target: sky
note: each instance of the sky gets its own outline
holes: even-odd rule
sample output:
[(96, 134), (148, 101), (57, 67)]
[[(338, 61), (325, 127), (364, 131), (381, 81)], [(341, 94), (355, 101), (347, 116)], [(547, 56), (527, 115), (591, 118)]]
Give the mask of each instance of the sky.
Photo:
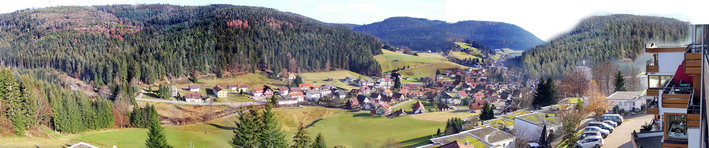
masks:
[(670, 17), (696, 24), (709, 24), (709, 8), (690, 8), (694, 6), (707, 6), (709, 1), (705, 0), (589, 0), (583, 1), (571, 0), (422, 0), (20, 0), (0, 4), (0, 13), (7, 13), (26, 8), (39, 8), (55, 6), (78, 5), (134, 4), (151, 4), (158, 3), (165, 4), (188, 5), (228, 4), (266, 7), (301, 14), (324, 22), (335, 23), (368, 24), (396, 16), (405, 16), (447, 21), (451, 23), (466, 20), (478, 20), (504, 22), (514, 24), (527, 30), (543, 40), (548, 41), (573, 28), (582, 19), (596, 15), (621, 14), (632, 14)]

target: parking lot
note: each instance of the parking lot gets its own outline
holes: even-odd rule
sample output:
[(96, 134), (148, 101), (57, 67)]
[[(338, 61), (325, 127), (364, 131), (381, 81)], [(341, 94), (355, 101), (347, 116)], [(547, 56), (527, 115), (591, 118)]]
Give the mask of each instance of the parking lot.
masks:
[(605, 143), (604, 148), (633, 148), (632, 137), (632, 131), (640, 131), (641, 126), (652, 121), (654, 115), (641, 114), (643, 115), (636, 115), (628, 117), (625, 117), (623, 124), (617, 127), (615, 127), (613, 132), (604, 139)]

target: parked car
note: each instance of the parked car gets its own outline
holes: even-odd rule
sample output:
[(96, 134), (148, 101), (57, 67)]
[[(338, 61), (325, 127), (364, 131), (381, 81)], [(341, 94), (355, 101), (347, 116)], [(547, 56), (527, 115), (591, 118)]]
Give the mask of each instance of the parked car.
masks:
[(585, 133), (587, 131), (596, 131), (601, 133), (604, 139), (606, 137), (610, 134), (610, 131), (603, 129), (599, 127), (593, 126), (586, 126), (588, 127), (584, 128)]
[(596, 126), (604, 129), (607, 130), (612, 133), (614, 129), (614, 127), (605, 123), (601, 122), (591, 122), (586, 126)]
[(603, 138), (594, 137), (590, 137), (588, 138), (587, 138), (580, 140), (576, 142), (574, 147), (579, 148), (599, 148), (604, 145), (604, 141)]
[(615, 122), (619, 125), (621, 125), (623, 121), (623, 117), (621, 115), (617, 114), (605, 114), (601, 116), (601, 121), (606, 120), (610, 120)]
[(597, 131), (587, 131), (579, 135), (578, 139), (581, 140), (582, 140), (589, 137), (600, 137), (602, 138), (603, 136), (601, 132)]
[(618, 125), (617, 123), (611, 120), (603, 120), (602, 122), (612, 126), (615, 127), (619, 126)]

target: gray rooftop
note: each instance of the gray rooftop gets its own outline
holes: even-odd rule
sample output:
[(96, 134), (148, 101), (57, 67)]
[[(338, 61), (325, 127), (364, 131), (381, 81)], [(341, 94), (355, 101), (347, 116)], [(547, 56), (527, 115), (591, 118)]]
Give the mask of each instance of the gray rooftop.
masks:
[(508, 133), (492, 127), (487, 127), (477, 128), (472, 130), (466, 131), (474, 136), (483, 139), (483, 141), (487, 141), (489, 143), (494, 143), (510, 139), (514, 139), (514, 136)]
[(608, 97), (608, 99), (621, 100), (626, 100), (637, 99), (644, 95), (645, 93), (645, 91), (617, 91)]

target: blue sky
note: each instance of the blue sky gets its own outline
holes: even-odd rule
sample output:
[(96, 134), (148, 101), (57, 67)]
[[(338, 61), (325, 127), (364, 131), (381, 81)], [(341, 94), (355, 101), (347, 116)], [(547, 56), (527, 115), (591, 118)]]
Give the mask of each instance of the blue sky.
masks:
[(709, 23), (709, 11), (696, 8), (691, 10), (692, 6), (706, 6), (709, 2), (705, 0), (645, 0), (641, 1), (621, 0), (589, 0), (585, 1), (565, 0), (486, 0), (482, 1), (476, 0), (168, 0), (21, 0), (19, 1), (5, 2), (0, 7), (0, 13), (6, 13), (25, 8), (39, 8), (53, 6), (76, 5), (134, 4), (147, 4), (160, 3), (165, 4), (188, 5), (226, 4), (258, 6), (273, 8), (283, 11), (293, 12), (326, 22), (337, 23), (367, 24), (383, 20), (389, 17), (398, 16), (407, 16), (455, 22), (465, 20), (480, 20), (506, 22), (517, 25), (533, 33), (543, 40), (549, 40), (573, 28), (581, 19), (591, 16), (621, 13), (670, 17), (693, 23)]

